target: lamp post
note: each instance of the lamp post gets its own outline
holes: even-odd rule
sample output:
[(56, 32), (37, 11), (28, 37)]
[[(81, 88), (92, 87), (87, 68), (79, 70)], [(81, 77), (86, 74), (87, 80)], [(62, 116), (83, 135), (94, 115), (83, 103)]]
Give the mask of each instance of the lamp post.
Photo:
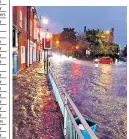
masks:
[(78, 52), (79, 46), (76, 46), (75, 49), (76, 49), (75, 54), (75, 56), (78, 56)]
[[(49, 20), (45, 17), (40, 16), (40, 27), (42, 22), (43, 25), (47, 25), (49, 21), (47, 21)], [(41, 40), (41, 32), (39, 30), (40, 34), (40, 42)], [(45, 58), (45, 54), (44, 52), (44, 56)], [(42, 36), (43, 36), (43, 35), (42, 34)], [(40, 53), (39, 52), (39, 54), (40, 54)], [(39, 57), (40, 57), (40, 56), (39, 55)]]
[[(42, 22), (43, 25), (47, 25), (49, 21), (48, 20), (47, 18), (43, 17), (40, 16), (40, 27)], [(45, 70), (45, 63), (46, 65), (45, 61), (46, 63), (45, 58), (45, 51), (44, 46), (45, 46), (44, 42), (45, 42), (45, 37), (44, 37), (45, 35), (46, 34), (42, 33), (42, 37), (44, 38), (43, 42), (44, 41), (43, 43), (42, 41), (42, 44), (43, 48), (42, 48), (44, 52), (44, 72)], [(47, 50), (47, 54), (48, 56), (48, 52)], [(40, 40), (41, 42), (41, 37)], [(47, 30), (48, 32), (48, 29)], [(41, 36), (41, 33), (40, 34)]]
[(45, 25), (49, 24), (48, 23), (48, 19), (44, 17), (42, 19), (42, 23)]

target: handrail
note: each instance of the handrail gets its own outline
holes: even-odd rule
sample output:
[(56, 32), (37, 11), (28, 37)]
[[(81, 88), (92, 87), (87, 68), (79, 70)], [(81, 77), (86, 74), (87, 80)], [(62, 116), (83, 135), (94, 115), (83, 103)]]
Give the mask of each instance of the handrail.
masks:
[[(65, 90), (62, 86), (60, 82), (57, 82), (58, 80), (55, 73), (54, 72), (50, 66), (49, 69), (51, 73), (52, 73), (53, 77), (56, 82), (55, 82), (59, 90), (66, 96), (69, 103), (76, 114), (81, 122), (85, 129), (89, 135), (91, 139), (99, 139), (97, 137), (91, 129), (82, 115), (79, 111), (75, 104), (74, 104), (72, 100), (69, 96)], [(77, 132), (79, 132), (78, 129), (79, 129), (76, 123), (77, 122), (73, 122), (73, 117), (72, 113), (69, 112), (71, 112), (70, 109), (68, 109), (67, 105), (66, 108), (67, 109), (71, 119), (73, 124), (75, 128), (77, 133), (78, 133), (79, 137), (82, 138), (81, 135), (83, 134), (79, 135), (81, 134)], [(62, 97), (62, 94), (61, 95)]]
[(80, 139), (84, 139), (83, 135), (81, 134), (80, 130), (77, 125), (77, 123), (76, 123), (72, 114), (67, 104), (66, 108), (69, 115), (73, 124), (78, 135)]

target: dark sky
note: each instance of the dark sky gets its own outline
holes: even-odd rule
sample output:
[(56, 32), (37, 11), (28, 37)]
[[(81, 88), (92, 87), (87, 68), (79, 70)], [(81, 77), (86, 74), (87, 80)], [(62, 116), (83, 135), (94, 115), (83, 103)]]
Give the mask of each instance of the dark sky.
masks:
[(62, 31), (63, 27), (74, 27), (77, 32), (83, 32), (85, 26), (90, 29), (96, 29), (98, 28), (103, 30), (110, 29), (114, 27), (115, 31), (115, 35), (114, 33), (115, 38), (115, 42), (119, 44), (121, 46), (119, 47), (124, 47), (127, 40), (127, 7), (117, 6), (118, 7), (98, 6), (76, 6), (70, 7), (72, 6), (67, 7), (63, 6), (64, 7), (54, 7), (48, 6), (50, 7), (44, 6), (46, 7), (41, 6), (43, 7), (36, 7), (36, 8), (38, 15), (39, 16), (43, 16), (48, 18), (49, 20), (49, 24), (44, 26), (47, 30), (47, 28), (52, 32), (58, 32)]

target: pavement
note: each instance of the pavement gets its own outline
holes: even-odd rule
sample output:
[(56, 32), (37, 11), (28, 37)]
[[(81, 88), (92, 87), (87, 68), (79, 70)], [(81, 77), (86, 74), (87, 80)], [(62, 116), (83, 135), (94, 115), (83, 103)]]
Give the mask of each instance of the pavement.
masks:
[(40, 63), (35, 63), (21, 72), (16, 76), (13, 79), (13, 139), (64, 139), (62, 127), (63, 120), (61, 112), (58, 105), (55, 100), (55, 98), (52, 91), (52, 88), (47, 76), (43, 74), (43, 64), (42, 62)]

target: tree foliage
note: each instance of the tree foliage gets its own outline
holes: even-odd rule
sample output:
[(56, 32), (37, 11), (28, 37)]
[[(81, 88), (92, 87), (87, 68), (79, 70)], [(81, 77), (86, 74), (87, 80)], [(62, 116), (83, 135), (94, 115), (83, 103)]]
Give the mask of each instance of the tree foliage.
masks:
[(124, 47), (123, 52), (123, 54), (126, 58), (127, 54), (127, 47), (128, 46)]
[(60, 35), (60, 41), (68, 41), (73, 44), (77, 43), (76, 42), (76, 33), (74, 28), (63, 28), (63, 30)]
[[(74, 28), (63, 28), (63, 30), (58, 36), (58, 37), (56, 36), (53, 42), (53, 44), (54, 48), (60, 50), (62, 52), (67, 53), (71, 52), (72, 53), (76, 52), (80, 53), (84, 55), (86, 54), (86, 50), (90, 50), (92, 55), (93, 56), (100, 55), (100, 56), (104, 55), (108, 55), (112, 56), (114, 55), (118, 55), (119, 51), (119, 45), (115, 44), (112, 40), (113, 39), (106, 39), (109, 37), (109, 38), (112, 37), (112, 34), (110, 31), (111, 34), (107, 34), (107, 32), (103, 31), (104, 30), (94, 29), (88, 29), (86, 32), (82, 33), (78, 33), (77, 35)], [(126, 56), (127, 54), (127, 49), (125, 48), (124, 52)], [(59, 44), (57, 46), (56, 41), (59, 40)], [(78, 48), (80, 49), (76, 49), (76, 46), (80, 47)], [(108, 36), (106, 35), (110, 35)]]
[(89, 43), (86, 38), (86, 34), (78, 33), (77, 38), (77, 45), (79, 46), (80, 50), (84, 50), (89, 49), (90, 46)]
[(94, 30), (95, 29), (89, 30), (89, 29), (83, 34), (86, 34), (86, 39), (90, 44), (90, 48), (93, 55), (113, 55), (119, 52), (119, 46), (111, 41), (112, 40), (107, 40), (106, 36), (107, 34), (105, 32), (98, 29)]

